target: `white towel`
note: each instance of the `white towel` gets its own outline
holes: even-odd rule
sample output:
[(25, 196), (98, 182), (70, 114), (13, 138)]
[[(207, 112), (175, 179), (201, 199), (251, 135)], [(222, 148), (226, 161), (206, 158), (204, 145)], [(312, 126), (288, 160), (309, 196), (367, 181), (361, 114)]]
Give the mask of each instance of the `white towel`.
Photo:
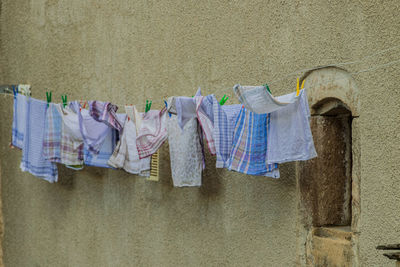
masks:
[(171, 168), (173, 183), (175, 187), (194, 186), (201, 186), (203, 163), (203, 156), (198, 131), (197, 118), (190, 118), (185, 125), (183, 131), (180, 127), (178, 118), (174, 114), (168, 119), (168, 138), (171, 163)]
[[(299, 101), (289, 104), (282, 108), (270, 114), (270, 119), (268, 140), (267, 163), (269, 164), (311, 159), (317, 156), (309, 123), (310, 114), (307, 96), (305, 89), (302, 89), (298, 97)], [(286, 101), (294, 98), (295, 92), (284, 96), (278, 97), (278, 101)]]

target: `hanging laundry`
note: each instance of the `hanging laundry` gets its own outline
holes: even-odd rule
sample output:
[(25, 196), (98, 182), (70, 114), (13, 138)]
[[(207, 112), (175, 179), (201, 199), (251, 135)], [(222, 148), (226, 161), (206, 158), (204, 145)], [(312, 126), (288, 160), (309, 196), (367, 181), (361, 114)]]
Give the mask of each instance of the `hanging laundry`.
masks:
[(109, 126), (109, 123), (105, 123), (97, 120), (92, 117), (88, 109), (83, 109), (78, 101), (72, 101), (69, 106), (74, 112), (78, 114), (79, 124), (79, 128), (85, 144), (86, 149), (94, 153), (94, 154), (98, 154), (104, 142), (107, 135), (111, 133), (111, 129), (114, 127)]
[(263, 86), (242, 86), (238, 84), (233, 87), (233, 89), (240, 102), (245, 106), (247, 110), (259, 114), (264, 114), (273, 112), (282, 108), (299, 100), (299, 96), (293, 95), (290, 94), (290, 97), (275, 97)]
[(62, 119), (61, 115), (57, 106), (60, 104), (48, 103), (48, 106), (46, 114), (45, 127), (45, 132), (43, 142), (43, 155), (45, 159), (54, 162), (61, 163), (61, 150), (62, 128)]
[(132, 118), (138, 115), (135, 106), (126, 106), (125, 110), (127, 114), (123, 128), (122, 134), (120, 139), (116, 146), (112, 155), (109, 159), (108, 162), (109, 165), (115, 168), (122, 168), (126, 171), (133, 174), (138, 174), (142, 176), (150, 176), (150, 165), (151, 157), (147, 157), (139, 160), (139, 156), (136, 144), (136, 129), (135, 122)]
[(114, 105), (109, 102), (93, 101), (89, 101), (89, 103), (90, 115), (97, 121), (105, 123), (110, 127), (117, 129), (118, 131), (122, 131), (122, 125), (120, 121), (119, 121), (116, 113), (118, 109), (119, 108), (115, 105)]
[(12, 139), (11, 144), (15, 147), (22, 149), (23, 147), (24, 137), (26, 129), (27, 117), (28, 101), (28, 97), (25, 96), (21, 94), (17, 94), (14, 98), (13, 112), (12, 135)]
[(18, 94), (21, 94), (27, 96), (31, 96), (31, 94), (30, 85), (28, 84), (20, 84), (17, 86)]
[(29, 98), (27, 106), (26, 123), (23, 144), (23, 149), (21, 165), (20, 166), (22, 171), (30, 172), (33, 175), (52, 183), (58, 181), (58, 172), (56, 164), (45, 159), (43, 155), (43, 143), (47, 104), (46, 102), (30, 98)]
[(145, 113), (142, 118), (142, 121), (137, 138), (137, 147), (140, 159), (150, 156), (156, 152), (161, 146), (167, 138), (167, 112), (165, 107), (161, 110), (151, 110)]
[(72, 104), (64, 108), (62, 104), (56, 104), (58, 110), (61, 116), (62, 120), (62, 127), (61, 150), (61, 160), (60, 162), (70, 168), (78, 170), (83, 168), (84, 157), (83, 153), (84, 145), (83, 137), (80, 130), (79, 123), (79, 118), (77, 113), (76, 113), (69, 107), (74, 105)]
[(198, 126), (196, 118), (192, 118), (188, 120), (183, 130), (180, 127), (177, 116), (173, 115), (168, 120), (168, 138), (171, 163), (171, 168), (173, 183), (175, 187), (194, 186), (201, 186), (202, 171), (204, 166), (203, 163), (203, 155), (198, 132)]
[(241, 109), (241, 105), (238, 104), (234, 105), (226, 105), (220, 106), (218, 100), (213, 96), (214, 125), (214, 137), (216, 152), (216, 168), (227, 168), (228, 164), (227, 163), (229, 159), (232, 147), (232, 143), (236, 120)]
[[(286, 162), (311, 159), (317, 156), (309, 123), (310, 113), (307, 95), (305, 89), (300, 91), (298, 98), (300, 101), (295, 101), (276, 111), (270, 113), (270, 118), (268, 144), (267, 163), (282, 163)], [(296, 98), (294, 91), (293, 93), (278, 97), (276, 98), (282, 102), (289, 102)]]
[(212, 155), (216, 154), (215, 142), (214, 137), (214, 116), (213, 103), (214, 95), (209, 95), (207, 96), (199, 96), (195, 97), (196, 105), (196, 112), (199, 123), (204, 134), (205, 139), (206, 139), (209, 150)]
[(268, 164), (266, 159), (267, 151), (268, 125), (270, 121), (270, 117), (269, 114), (256, 114), (247, 110), (247, 109), (243, 107), (240, 112), (235, 125), (232, 147), (228, 164), (228, 169), (247, 174), (267, 176), (275, 178), (279, 178), (278, 164)]

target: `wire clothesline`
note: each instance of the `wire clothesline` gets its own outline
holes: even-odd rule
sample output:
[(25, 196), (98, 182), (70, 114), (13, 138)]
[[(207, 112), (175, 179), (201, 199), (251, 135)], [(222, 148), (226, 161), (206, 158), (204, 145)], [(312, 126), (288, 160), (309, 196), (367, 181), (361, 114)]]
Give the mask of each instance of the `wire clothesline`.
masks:
[[(268, 83), (270, 85), (284, 80), (289, 77), (293, 76), (293, 75), (306, 72), (317, 69), (329, 67), (338, 67), (342, 66), (355, 64), (364, 62), (368, 59), (393, 50), (397, 48), (400, 48), (400, 45), (396, 46), (393, 46), (393, 47), (382, 50), (376, 52), (366, 56), (358, 60), (345, 62), (341, 62), (333, 64), (322, 65), (317, 67), (300, 69), (290, 73), (277, 80), (274, 80)], [(352, 72), (349, 73), (352, 75), (357, 75), (362, 73), (371, 71), (382, 68), (400, 63), (400, 59), (398, 59), (386, 63), (374, 66), (374, 67), (362, 69), (358, 71)], [(112, 103), (116, 105), (122, 107), (128, 104), (124, 104)], [(82, 102), (86, 102), (89, 100), (81, 99)], [(12, 94), (8, 94), (4, 93), (2, 94), (12, 96)]]

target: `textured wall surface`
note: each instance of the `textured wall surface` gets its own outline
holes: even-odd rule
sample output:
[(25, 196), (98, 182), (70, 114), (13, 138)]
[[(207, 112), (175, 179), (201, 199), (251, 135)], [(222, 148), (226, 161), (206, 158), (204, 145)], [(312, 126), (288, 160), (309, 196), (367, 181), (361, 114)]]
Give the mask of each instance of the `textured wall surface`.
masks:
[[(133, 103), (144, 109), (145, 99), (152, 99), (154, 108), (162, 107), (164, 98), (173, 95), (193, 95), (197, 87), (202, 86), (204, 94), (215, 93), (219, 99), (224, 94), (230, 96), (229, 104), (237, 102), (231, 89), (234, 84), (254, 85), (277, 80), (296, 70), (326, 64), (360, 59), (377, 51), (398, 45), (400, 38), (399, 1), (388, 1), (383, 4), (370, 1), (152, 1), (105, 0), (101, 1), (63, 0), (2, 0), (0, 20), (0, 84), (27, 83), (32, 85), (33, 97), (45, 99), (45, 88), (53, 91), (53, 99), (60, 99), (65, 92), (69, 99), (90, 99), (109, 100), (120, 105)], [(242, 175), (214, 168), (214, 159), (208, 156), (202, 188), (176, 189), (172, 187), (167, 144), (161, 150), (161, 182), (151, 183), (120, 171), (89, 168), (77, 173), (60, 167), (60, 183), (51, 185), (19, 170), (21, 152), (8, 147), (11, 132), (12, 98), (0, 96), (0, 153), (3, 212), (5, 227), (3, 245), (5, 266), (172, 266), (204, 265), (292, 266), (296, 264), (297, 244), (297, 201), (294, 163), (281, 166), (281, 180)], [(400, 64), (354, 75), (359, 89), (360, 111), (358, 122), (360, 136), (361, 164), (360, 266), (394, 266), (374, 248), (380, 243), (398, 243), (400, 239), (400, 156), (398, 142), (400, 135)], [(344, 66), (350, 73), (400, 59), (400, 48), (368, 58), (363, 62)], [(294, 90), (296, 74), (269, 86), (274, 94), (288, 93)]]

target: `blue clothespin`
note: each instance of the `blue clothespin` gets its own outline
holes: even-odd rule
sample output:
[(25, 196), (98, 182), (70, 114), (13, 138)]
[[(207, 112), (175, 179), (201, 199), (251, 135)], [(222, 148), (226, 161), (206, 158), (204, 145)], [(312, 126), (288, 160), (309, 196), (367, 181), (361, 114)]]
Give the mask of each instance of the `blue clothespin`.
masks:
[(268, 84), (264, 84), (263, 86), (265, 87), (270, 94), (272, 94), (269, 88)]
[(14, 97), (15, 99), (18, 93), (18, 86), (16, 85), (12, 85), (13, 95), (14, 93)]
[[(165, 105), (168, 111), (168, 105), (166, 100), (164, 100)], [(171, 117), (171, 113), (169, 111), (168, 113), (169, 117)]]
[(226, 96), (226, 95), (225, 93), (222, 99), (221, 99), (219, 103), (221, 106), (225, 104), (225, 102), (230, 98)]
[(63, 106), (65, 108), (67, 105), (67, 95), (63, 95), (61, 96), (62, 100)]
[(51, 103), (52, 93), (51, 91), (49, 92), (46, 91), (47, 105), (48, 108), (49, 106), (50, 101)]

